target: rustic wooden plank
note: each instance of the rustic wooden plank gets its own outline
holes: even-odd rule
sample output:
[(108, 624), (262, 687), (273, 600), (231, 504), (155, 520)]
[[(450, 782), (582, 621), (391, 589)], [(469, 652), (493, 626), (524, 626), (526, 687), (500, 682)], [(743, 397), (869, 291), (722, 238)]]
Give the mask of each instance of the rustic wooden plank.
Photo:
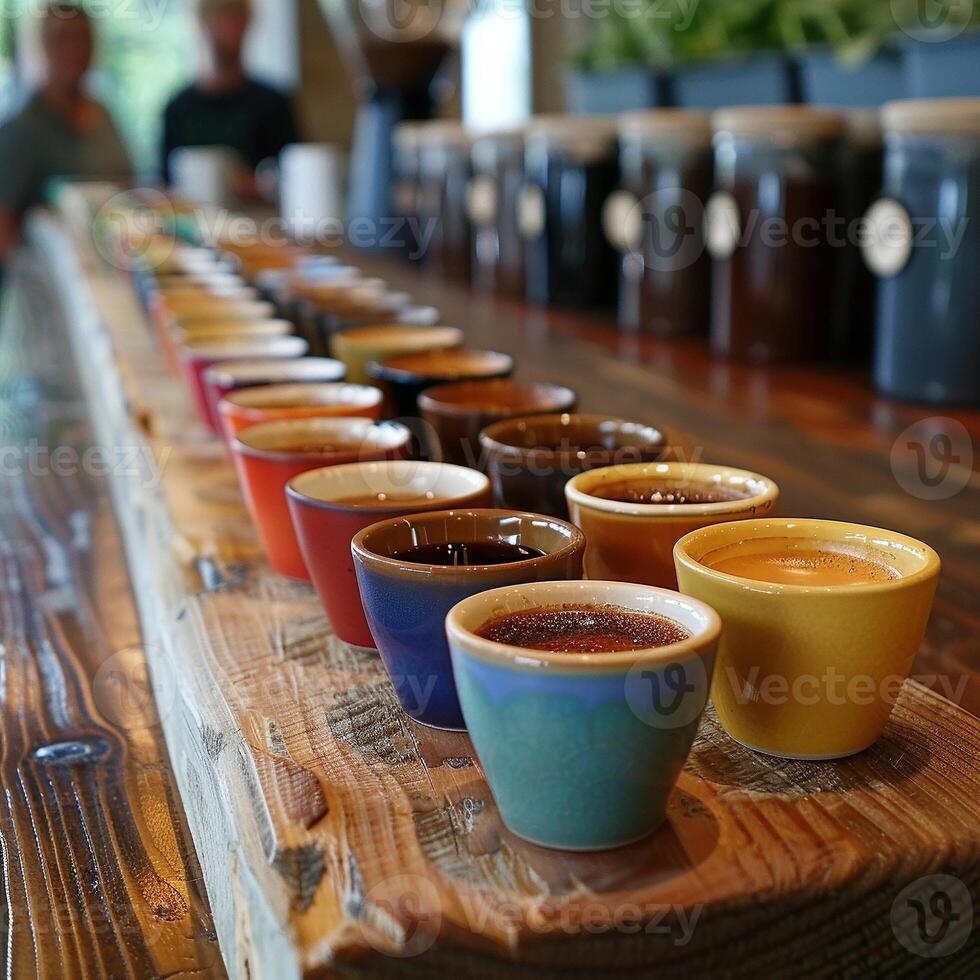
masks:
[(64, 358), (66, 336), (35, 268), (24, 261), (9, 276), (0, 348), (0, 405), (5, 453), (0, 478), (0, 743), (0, 877), (5, 942), (0, 948), (3, 976), (152, 978), (204, 974), (220, 978), (224, 972), (149, 684), (141, 635), (105, 479), (98, 475), (86, 412), (70, 362)]
[[(114, 493), (146, 629), (154, 644), (151, 665), (156, 689), (174, 691), (165, 728), (229, 971), (233, 976), (355, 974), (415, 977), (451, 969), (453, 976), (558, 975), (572, 968), (610, 976), (639, 969), (665, 976), (971, 976), (980, 965), (976, 935), (953, 956), (922, 958), (903, 948), (891, 921), (901, 888), (940, 870), (956, 875), (974, 897), (980, 889), (980, 834), (975, 803), (980, 787), (980, 721), (917, 683), (907, 683), (884, 738), (860, 757), (834, 764), (787, 763), (763, 758), (731, 742), (709, 714), (671, 803), (668, 826), (645, 842), (608, 854), (563, 854), (525, 844), (504, 830), (467, 737), (425, 730), (404, 718), (376, 656), (346, 647), (331, 635), (311, 590), (268, 572), (220, 451), (196, 427), (179, 384), (167, 376), (128, 292), (117, 276), (89, 267), (75, 341), (104, 440), (120, 444), (140, 439), (154, 462), (137, 478), (119, 477)], [(603, 353), (602, 344), (563, 336), (557, 343), (502, 323), (492, 303), (470, 303), (471, 338), (517, 352), (525, 372), (581, 381), (585, 362), (610, 396), (606, 407), (593, 403), (599, 389), (591, 385), (585, 407), (650, 415), (636, 400), (683, 406), (694, 446), (715, 423), (732, 441), (724, 458), (752, 465), (755, 440), (696, 399), (688, 406), (679, 380), (660, 371), (641, 373)], [(799, 447), (800, 430), (775, 417), (761, 427), (793, 504), (806, 499), (811, 464), (787, 450), (830, 453), (829, 431)], [(38, 228), (38, 241), (70, 270), (76, 257), (59, 228)], [(834, 473), (863, 472), (857, 454), (838, 459)], [(821, 503), (821, 511), (846, 497), (840, 487)], [(530, 329), (536, 315), (521, 311)]]

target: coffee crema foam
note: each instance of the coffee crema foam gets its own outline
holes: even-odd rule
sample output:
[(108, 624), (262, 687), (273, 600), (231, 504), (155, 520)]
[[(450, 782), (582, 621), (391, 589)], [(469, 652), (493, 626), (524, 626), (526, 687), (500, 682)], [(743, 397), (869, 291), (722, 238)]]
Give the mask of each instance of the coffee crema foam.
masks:
[(502, 614), (486, 622), (477, 632), (478, 636), (491, 641), (532, 650), (560, 653), (611, 653), (668, 646), (689, 639), (692, 635), (686, 628), (666, 617), (610, 605), (563, 604)]
[(893, 581), (901, 577), (899, 571), (890, 565), (885, 556), (871, 549), (834, 542), (808, 539), (772, 538), (735, 544), (708, 554), (700, 560), (703, 565), (725, 574), (776, 584), (826, 586), (869, 584)]
[(619, 502), (646, 505), (692, 505), (735, 502), (753, 496), (752, 492), (720, 483), (685, 481), (670, 482), (647, 478), (634, 479), (618, 481), (597, 487), (589, 493), (594, 497)]

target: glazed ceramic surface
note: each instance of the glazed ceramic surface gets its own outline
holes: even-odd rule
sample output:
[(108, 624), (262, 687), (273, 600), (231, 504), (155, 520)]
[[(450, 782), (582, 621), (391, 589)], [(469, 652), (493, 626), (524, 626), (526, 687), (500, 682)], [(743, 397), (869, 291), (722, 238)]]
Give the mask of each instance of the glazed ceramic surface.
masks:
[[(448, 615), (447, 627), (458, 691), (466, 724), (505, 824), (519, 836), (544, 846), (576, 850), (614, 848), (646, 836), (663, 822), (669, 796), (693, 742), (708, 695), (720, 625), (719, 617), (707, 605), (672, 592), (636, 585), (608, 582), (549, 582), (485, 592), (459, 603)], [(578, 654), (544, 652), (493, 642), (475, 635), (488, 620), (500, 614), (561, 604), (607, 605), (666, 616), (687, 629), (691, 638), (669, 646), (621, 652)]]
[[(681, 591), (709, 603), (721, 614), (724, 625), (712, 695), (720, 722), (734, 738), (751, 748), (785, 758), (834, 759), (864, 750), (880, 736), (900, 687), (922, 642), (941, 565), (936, 553), (924, 543), (894, 532), (842, 522), (773, 518), (716, 525), (692, 532), (676, 543), (675, 558)], [(891, 581), (825, 586), (775, 584), (726, 574), (704, 565), (701, 560), (725, 547), (752, 548), (753, 542), (807, 539), (875, 552), (900, 575)]]
[[(422, 723), (441, 728), (463, 729), (463, 720), (456, 693), (445, 630), (445, 615), (457, 602), (469, 596), (499, 586), (553, 579), (577, 579), (581, 574), (584, 539), (580, 531), (569, 524), (545, 516), (493, 510), (459, 510), (432, 513), (386, 521), (363, 530), (354, 537), (352, 547), (359, 586), (369, 627), (406, 713)], [(544, 552), (543, 556), (505, 564), (455, 567), (417, 563), (390, 557), (415, 545), (473, 541), (519, 544)]]
[[(648, 464), (628, 464), (593, 470), (575, 477), (566, 484), (566, 496), (572, 521), (584, 531), (587, 540), (586, 573), (587, 578), (633, 582), (671, 589), (677, 585), (672, 553), (675, 542), (693, 529), (716, 523), (764, 516), (772, 512), (778, 498), (778, 488), (774, 482), (759, 474), (706, 464), (680, 463), (652, 463)], [(604, 488), (634, 479), (648, 479), (682, 487), (717, 486), (746, 494), (740, 499), (708, 504), (640, 504), (604, 499), (595, 495)]]
[[(287, 487), (288, 504), (304, 560), (335, 633), (344, 641), (362, 647), (376, 646), (364, 614), (354, 569), (351, 542), (357, 532), (384, 519), (451, 507), (487, 507), (490, 503), (489, 480), (477, 471), (447, 464), (400, 460), (334, 466), (311, 471), (291, 480)], [(376, 496), (370, 503), (351, 503), (352, 498)], [(415, 498), (410, 505), (399, 501), (407, 496)]]
[(584, 471), (612, 465), (658, 460), (667, 448), (665, 436), (659, 429), (637, 422), (603, 416), (560, 413), (516, 418), (496, 423), (481, 431), (480, 440), (487, 471), (493, 486), (497, 506), (528, 510), (568, 518), (568, 510), (565, 498), (565, 484), (573, 477)]
[[(285, 492), (286, 484), (301, 473), (324, 466), (403, 457), (407, 452), (412, 434), (405, 427), (392, 423), (376, 423), (368, 419), (350, 418), (321, 418), (273, 422), (244, 429), (229, 445), (243, 493), (271, 567), (286, 577), (309, 580), (309, 574), (302, 556), (289, 512)], [(297, 446), (317, 447), (323, 448), (298, 451)]]

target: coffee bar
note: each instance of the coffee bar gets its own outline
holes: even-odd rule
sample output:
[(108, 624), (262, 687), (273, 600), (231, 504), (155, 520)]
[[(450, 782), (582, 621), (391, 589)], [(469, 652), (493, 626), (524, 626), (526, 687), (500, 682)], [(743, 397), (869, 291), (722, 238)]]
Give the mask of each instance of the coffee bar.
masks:
[[(22, 239), (6, 271), (0, 357), (7, 504), (0, 537), (0, 650), (6, 651), (2, 739), (11, 774), (0, 813), (12, 976), (33, 956), (35, 976), (482, 977), (969, 977), (980, 971), (980, 477), (980, 98), (894, 98), (872, 106), (781, 98), (685, 105), (693, 70), (655, 77), (674, 104), (537, 112), (503, 125), (443, 100), (443, 57), (467, 35), (412, 42), (376, 35), (367, 11), (339, 5), (328, 21), (338, 41), (364, 52), (348, 179), (333, 165), (278, 168), (317, 175), (315, 200), (344, 214), (298, 215), (296, 187), (274, 200), (199, 176), (192, 152), (181, 181), (59, 179), (22, 219)], [(424, 87), (396, 56), (403, 47), (424, 61)], [(61, 894), (80, 867), (96, 897)], [(321, 149), (290, 156), (324, 163)]]

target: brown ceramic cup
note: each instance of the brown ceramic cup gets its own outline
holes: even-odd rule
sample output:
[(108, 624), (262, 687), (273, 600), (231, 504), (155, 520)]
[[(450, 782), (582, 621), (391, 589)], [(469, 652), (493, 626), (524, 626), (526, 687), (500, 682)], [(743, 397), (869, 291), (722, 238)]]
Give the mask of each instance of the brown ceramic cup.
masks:
[(521, 416), (574, 411), (577, 399), (575, 392), (566, 387), (552, 384), (501, 379), (446, 384), (427, 389), (417, 398), (420, 415), (430, 428), (427, 437), (443, 461), (482, 468), (479, 434), (485, 427), (502, 420)]
[(494, 490), (496, 506), (536, 512), (564, 518), (569, 516), (564, 487), (568, 480), (585, 471), (618, 464), (652, 462), (660, 459), (667, 448), (666, 438), (660, 429), (639, 422), (597, 415), (559, 413), (503, 420), (484, 429), (480, 436), (483, 459)]

